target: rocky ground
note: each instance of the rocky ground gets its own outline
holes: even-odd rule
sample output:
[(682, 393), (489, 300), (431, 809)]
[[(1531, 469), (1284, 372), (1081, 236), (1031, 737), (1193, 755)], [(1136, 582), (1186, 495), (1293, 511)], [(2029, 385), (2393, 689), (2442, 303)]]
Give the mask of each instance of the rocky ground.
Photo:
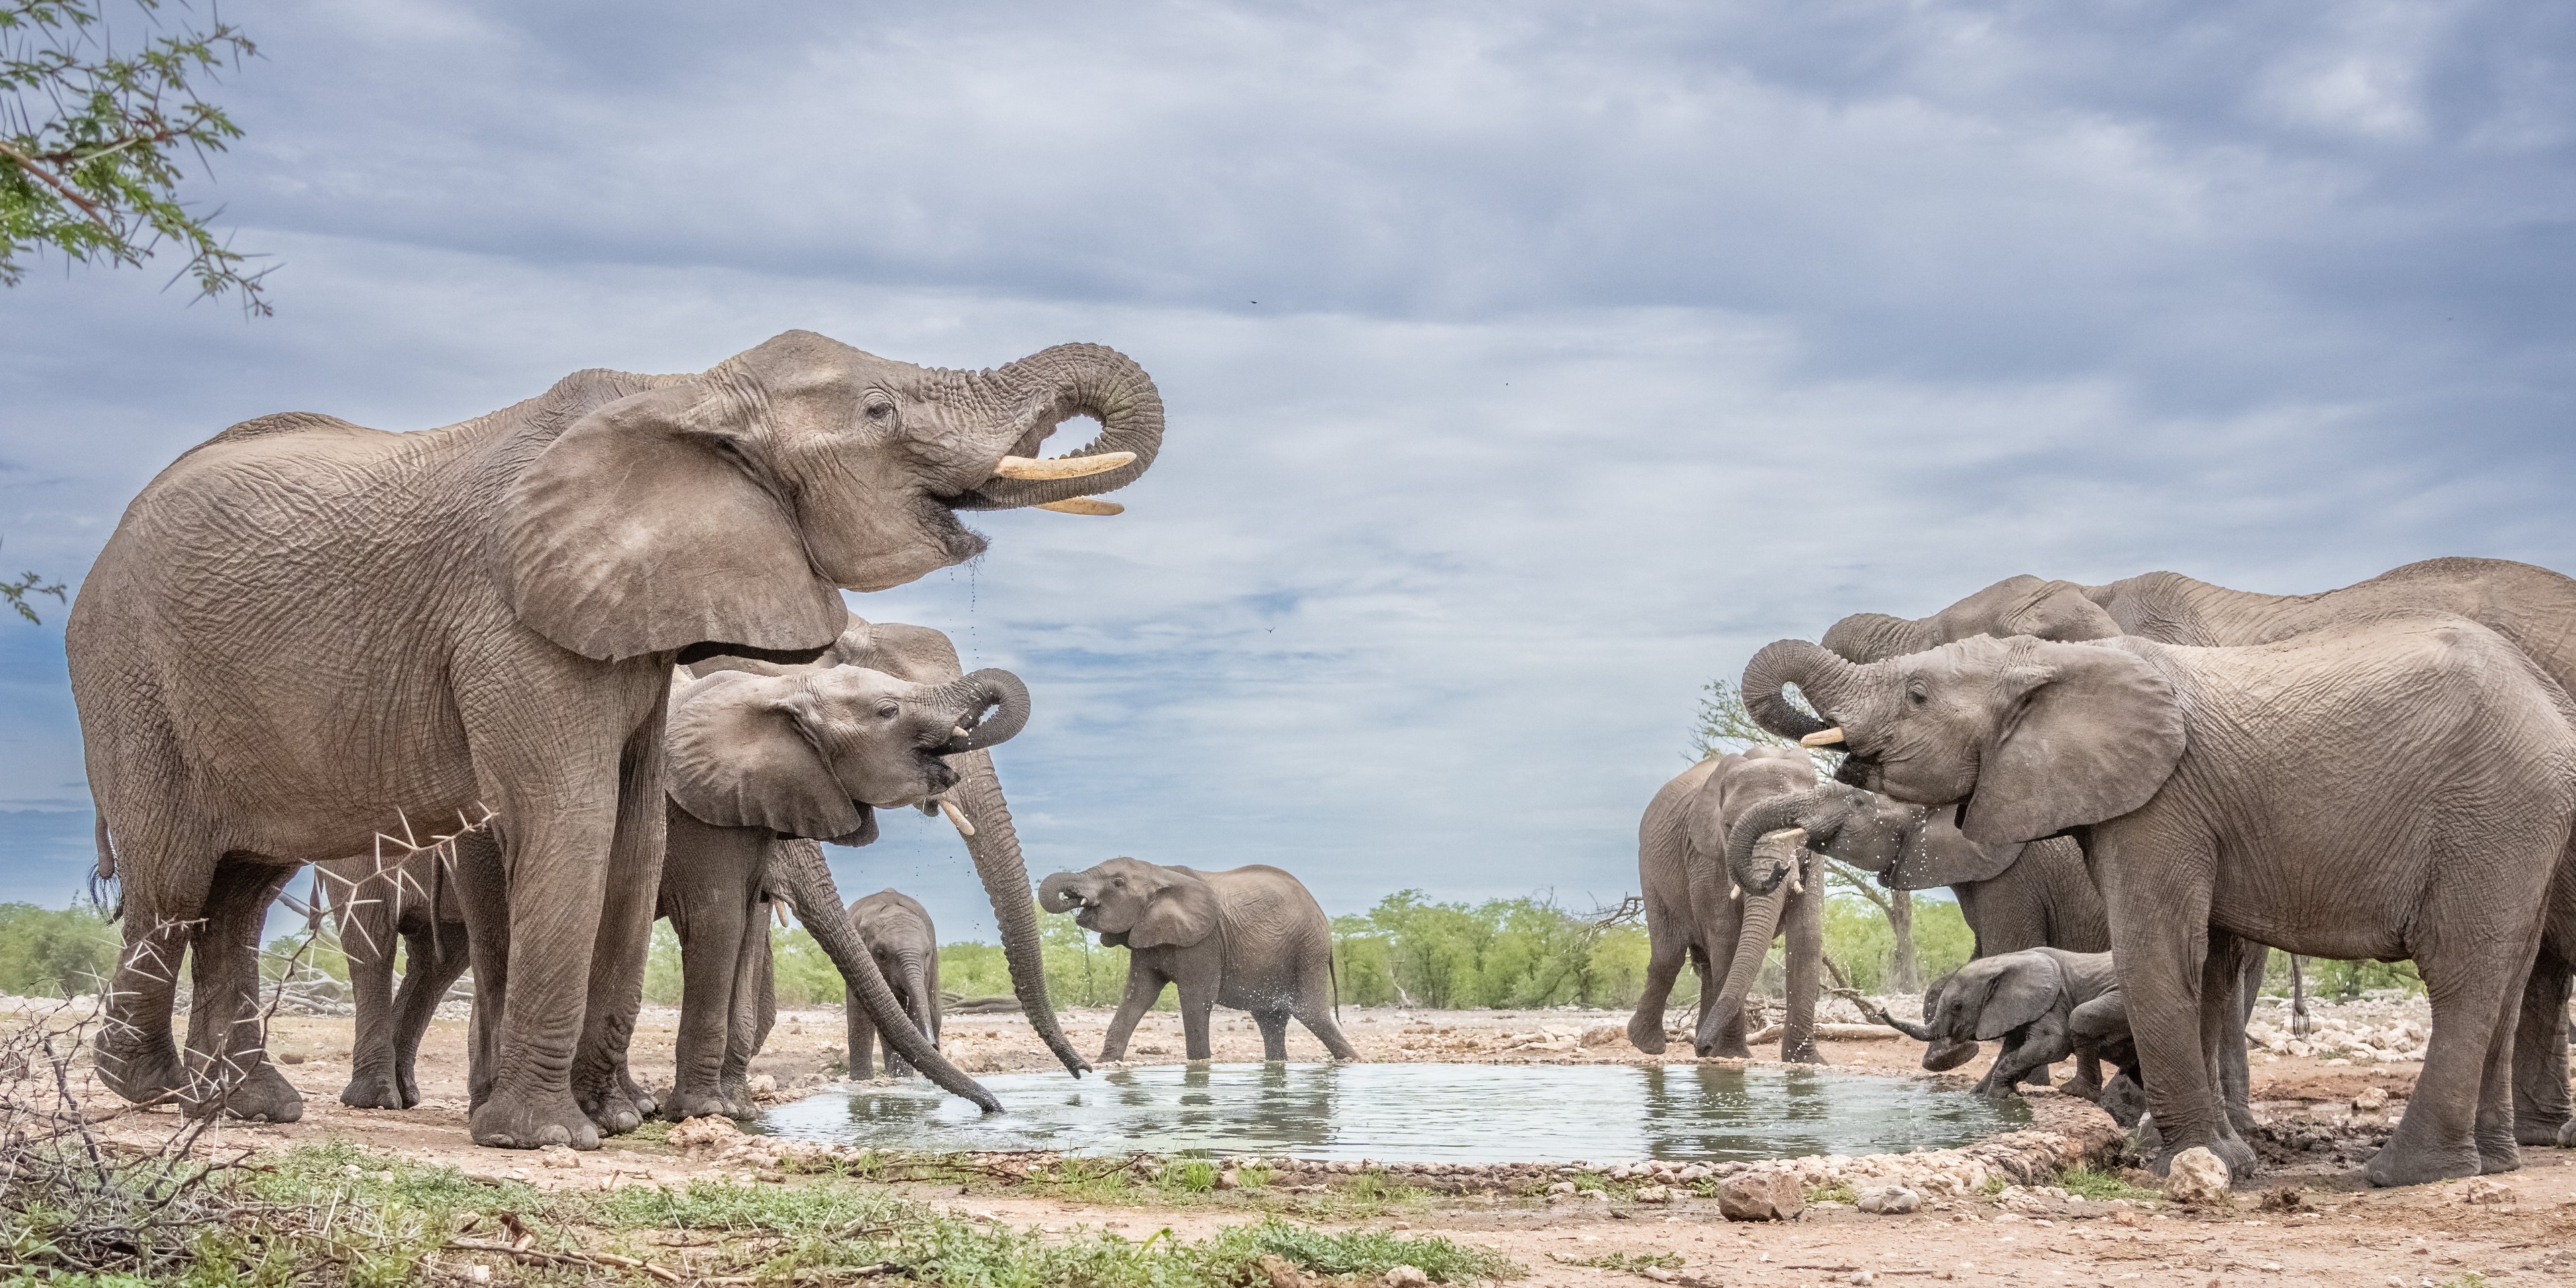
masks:
[[(1057, 1237), (1081, 1228), (1195, 1240), (1268, 1211), (1324, 1226), (1429, 1232), (1511, 1257), (1534, 1285), (1651, 1282), (1770, 1285), (1938, 1281), (2044, 1285), (2381, 1284), (2576, 1283), (2576, 1151), (2526, 1149), (2524, 1170), (2499, 1178), (2389, 1191), (2367, 1190), (2356, 1169), (2405, 1107), (2425, 1018), (2419, 1000), (2317, 1005), (2317, 1030), (2293, 1047), (2278, 1007), (2258, 1016), (2254, 1082), (2270, 1169), (2215, 1206), (2168, 1203), (2110, 1163), (2051, 1180), (2026, 1165), (2051, 1150), (2067, 1159), (2112, 1137), (2098, 1110), (2046, 1092), (2034, 1096), (2034, 1131), (1954, 1156), (1836, 1160), (1700, 1172), (1604, 1159), (1587, 1168), (1296, 1170), (1282, 1160), (1217, 1160), (1216, 1165), (1088, 1164), (1051, 1159), (866, 1161), (747, 1143), (727, 1130), (654, 1127), (593, 1154), (543, 1156), (476, 1149), (464, 1142), (463, 1024), (441, 1021), (422, 1052), (423, 1106), (404, 1112), (347, 1110), (335, 1101), (348, 1070), (349, 1020), (280, 1017), (272, 1046), (308, 1101), (304, 1120), (286, 1125), (225, 1124), (209, 1142), (265, 1152), (336, 1140), (481, 1177), (559, 1189), (612, 1189), (724, 1177), (795, 1187), (815, 1172), (862, 1173), (944, 1209)], [(1376, 1061), (1560, 1063), (1688, 1061), (1686, 1041), (1652, 1057), (1627, 1045), (1623, 1015), (1587, 1011), (1447, 1012), (1353, 1008), (1343, 1023), (1366, 1058)], [(756, 1069), (790, 1096), (837, 1073), (843, 1037), (837, 1009), (786, 1013)], [(1035, 1070), (1052, 1066), (1018, 1015), (959, 1015), (947, 1021), (945, 1046), (970, 1071)], [(1893, 1075), (1918, 1074), (1919, 1043), (1894, 1039), (1826, 1041), (1830, 1064)], [(635, 1044), (640, 1078), (667, 1080), (675, 1012), (646, 1011)], [(1131, 1063), (1178, 1063), (1182, 1044), (1177, 1016), (1158, 1012), (1136, 1034)], [(1721, 1208), (1743, 1205), (1758, 1179), (1804, 1211), (1791, 1223), (1729, 1221)], [(1213, 1036), (1219, 1061), (1258, 1060), (1259, 1036), (1247, 1019), (1225, 1018)], [(1077, 1010), (1065, 1022), (1078, 1048), (1097, 1051), (1108, 1013)], [(141, 1138), (174, 1125), (163, 1112), (128, 1114), (113, 1129)], [(1300, 1029), (1291, 1037), (1291, 1059), (1321, 1059), (1321, 1047)]]

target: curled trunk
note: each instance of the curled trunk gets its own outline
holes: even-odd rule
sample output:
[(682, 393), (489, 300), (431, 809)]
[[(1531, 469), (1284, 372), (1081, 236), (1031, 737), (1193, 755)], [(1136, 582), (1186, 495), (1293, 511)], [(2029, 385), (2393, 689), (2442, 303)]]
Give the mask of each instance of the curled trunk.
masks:
[(1759, 802), (1745, 812), (1728, 835), (1727, 865), (1736, 885), (1750, 897), (1771, 893), (1789, 874), (1790, 866), (1799, 860), (1794, 852), (1785, 857), (1773, 855), (1769, 862), (1757, 862), (1757, 848), (1762, 836), (1800, 826), (1800, 816), (1812, 799), (1807, 793)]
[(1764, 647), (1746, 664), (1740, 690), (1748, 713), (1766, 730), (1789, 739), (1801, 739), (1829, 728), (1829, 724), (1790, 703), (1783, 689), (1795, 684), (1819, 712), (1833, 707), (1837, 689), (1847, 683), (1853, 665), (1818, 645), (1804, 640), (1783, 640)]
[(951, 713), (951, 722), (964, 730), (963, 737), (952, 737), (942, 753), (951, 755), (985, 749), (1010, 739), (1024, 727), (1030, 712), (1030, 695), (1024, 683), (1010, 671), (986, 667), (939, 686), (936, 699), (940, 711)]
[(941, 1088), (973, 1102), (990, 1114), (1002, 1111), (999, 1100), (943, 1057), (912, 1023), (846, 913), (817, 841), (793, 840), (773, 843), (769, 855), (774, 887), (785, 892), (795, 912), (855, 992), (891, 1051), (898, 1053)]
[(1047, 991), (1036, 909), (1012, 818), (988, 752), (975, 750), (950, 759), (962, 777), (952, 792), (976, 826), (976, 834), (965, 841), (994, 913), (1015, 995), (1033, 1029), (1066, 1069), (1078, 1076), (1091, 1068), (1062, 1031)]
[(960, 509), (999, 509), (1039, 505), (1107, 492), (1131, 484), (1153, 464), (1164, 432), (1164, 407), (1157, 388), (1141, 366), (1113, 349), (1089, 343), (1056, 346), (975, 378), (1002, 407), (1015, 409), (1017, 436), (1009, 454), (1035, 457), (1046, 435), (1065, 419), (1087, 415), (1099, 421), (1103, 431), (1090, 445), (1066, 455), (1083, 456), (1122, 451), (1135, 453), (1133, 463), (1080, 478), (1031, 480), (994, 477), (952, 503)]
[(1828, 629), (1821, 640), (1822, 647), (1853, 663), (1867, 663), (1927, 650), (1944, 642), (1927, 622), (1874, 613), (1860, 613), (1845, 617)]

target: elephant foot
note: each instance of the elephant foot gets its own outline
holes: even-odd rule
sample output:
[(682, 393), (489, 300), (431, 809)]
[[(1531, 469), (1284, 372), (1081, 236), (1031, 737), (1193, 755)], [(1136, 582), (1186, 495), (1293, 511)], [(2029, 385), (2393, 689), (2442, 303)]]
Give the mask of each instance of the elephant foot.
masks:
[(499, 1148), (534, 1149), (549, 1145), (565, 1145), (577, 1150), (594, 1150), (600, 1148), (600, 1135), (594, 1122), (566, 1091), (549, 1095), (507, 1092), (496, 1088), (485, 1102), (474, 1109), (469, 1120), (470, 1134), (477, 1145)]
[(2557, 1147), (2576, 1149), (2576, 1118), (2563, 1125), (2559, 1129), (2555, 1143)]
[(658, 1106), (655, 1098), (648, 1090), (635, 1082), (625, 1068), (621, 1067), (619, 1071), (620, 1086), (627, 1099), (642, 1119), (650, 1119), (656, 1114)]
[(1633, 1016), (1627, 1027), (1628, 1039), (1633, 1047), (1642, 1053), (1661, 1054), (1666, 1050), (1666, 1036), (1658, 1015), (1654, 1022), (1647, 1022), (1641, 1017)]
[[(2231, 1137), (2220, 1137), (2199, 1143), (2225, 1164), (2231, 1181), (2242, 1181), (2259, 1171), (2259, 1159), (2244, 1141)], [(2145, 1147), (2142, 1151), (2149, 1160), (2148, 1169), (2159, 1178), (2169, 1174), (2173, 1158), (2193, 1146), (2189, 1144), (2171, 1142), (2150, 1122), (2143, 1122), (2136, 1137)]]
[(1826, 1063), (1816, 1047), (1810, 1042), (1792, 1048), (1784, 1047), (1780, 1057), (1783, 1062), (1790, 1063), (1821, 1064)]
[(395, 1110), (406, 1109), (417, 1103), (417, 1096), (406, 1097), (396, 1078), (385, 1072), (361, 1071), (354, 1074), (339, 1096), (340, 1102), (350, 1107)]
[(2479, 1175), (2483, 1169), (2479, 1151), (2472, 1145), (2441, 1149), (2427, 1149), (2405, 1145), (2393, 1141), (2373, 1156), (2364, 1169), (2364, 1177), (2372, 1186), (2385, 1187), (2419, 1184)]
[(2522, 1162), (2518, 1145), (2514, 1140), (2504, 1138), (2500, 1133), (2492, 1137), (2482, 1134), (2479, 1139), (2480, 1175), (2491, 1175), (2521, 1170)]
[(2085, 1078), (2079, 1074), (2071, 1078), (2065, 1083), (2058, 1086), (2057, 1090), (2062, 1094), (2099, 1104), (2103, 1090), (2102, 1086)]
[(580, 1097), (579, 1105), (601, 1134), (613, 1136), (629, 1133), (642, 1125), (643, 1114), (632, 1100), (620, 1089)]
[(2256, 1134), (2258, 1125), (2249, 1108), (2231, 1104), (2226, 1109), (2227, 1121), (2233, 1133), (2240, 1137)]
[(758, 1116), (756, 1108), (749, 1114), (741, 1113), (741, 1103), (721, 1092), (676, 1088), (663, 1100), (662, 1111), (670, 1121), (678, 1122), (701, 1117), (721, 1117), (736, 1120)]
[(2557, 1121), (2534, 1119), (2519, 1119), (2516, 1124), (2515, 1139), (2519, 1145), (2545, 1147), (2566, 1145), (2569, 1130), (2576, 1127), (2576, 1119)]
[[(262, 1057), (245, 1076), (221, 1096), (220, 1107), (223, 1112), (245, 1121), (277, 1123), (296, 1123), (303, 1115), (302, 1097), (273, 1066)], [(199, 1112), (201, 1116), (213, 1106), (203, 1106)]]
[(130, 1037), (116, 1038), (118, 1028), (113, 1021), (93, 1046), (93, 1062), (102, 1082), (121, 1097), (134, 1104), (152, 1104), (182, 1098), (188, 1080), (171, 1038), (165, 1031), (157, 1042)]

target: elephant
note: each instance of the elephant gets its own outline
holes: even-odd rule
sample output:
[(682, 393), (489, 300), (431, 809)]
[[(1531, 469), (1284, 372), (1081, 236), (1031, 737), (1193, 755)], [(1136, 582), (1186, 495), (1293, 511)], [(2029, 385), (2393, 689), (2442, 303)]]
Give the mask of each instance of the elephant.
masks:
[(1287, 1022), (1293, 1016), (1320, 1039), (1335, 1059), (1355, 1063), (1360, 1057), (1337, 1025), (1330, 925), (1317, 902), (1297, 878), (1275, 867), (1257, 864), (1214, 873), (1117, 857), (1083, 871), (1052, 873), (1039, 886), (1039, 903), (1049, 913), (1075, 912), (1076, 925), (1099, 934), (1103, 945), (1130, 949), (1129, 973), (1123, 998), (1106, 1034), (1101, 1060), (1119, 1061), (1137, 1023), (1169, 983), (1177, 987), (1189, 1061), (1210, 1060), (1209, 1015), (1215, 1004), (1250, 1011), (1263, 1037), (1265, 1061), (1285, 1061)]
[[(355, 1013), (350, 1079), (339, 1097), (351, 1107), (408, 1109), (421, 1102), (414, 1071), (418, 1046), (445, 995), (469, 965), (468, 928), (461, 906), (459, 885), (438, 855), (424, 850), (391, 864), (367, 855), (318, 864), (326, 876), (319, 884), (331, 908), (347, 964)], [(392, 980), (397, 936), (408, 959), (397, 994)], [(481, 843), (479, 835), (460, 844)]]
[[(1994, 1099), (2007, 1095), (2030, 1074), (2075, 1054), (2109, 1064), (2136, 1085), (2139, 1069), (2111, 953), (2078, 953), (2052, 948), (2034, 948), (1974, 959), (1936, 984), (1928, 996), (1922, 1025), (1891, 1021), (1910, 1036), (1929, 1043), (1923, 1062), (1927, 1069), (1947, 1070), (1975, 1058), (1981, 1042), (2001, 1040), (2002, 1050), (1975, 1090)], [(2136, 1125), (2132, 1114), (2122, 1126)]]
[[(1078, 1075), (1090, 1068), (1062, 1031), (1045, 983), (1037, 910), (1014, 822), (989, 752), (980, 747), (946, 757), (960, 780), (938, 799), (937, 807), (957, 825), (994, 913), (1015, 995), (1032, 1028), (1068, 1071)], [(858, 665), (919, 684), (942, 685), (964, 674), (950, 637), (931, 627), (891, 622), (871, 623), (852, 613), (841, 634), (813, 665)], [(699, 661), (691, 669), (702, 676), (726, 668), (775, 675), (789, 668), (757, 659), (725, 656)]]
[[(946, 758), (1006, 741), (1025, 725), (1029, 704), (1025, 686), (1007, 671), (985, 670), (936, 686), (910, 683), (864, 667), (802, 667), (775, 674), (676, 672), (670, 713), (666, 822), (668, 849), (655, 906), (681, 940), (683, 991), (673, 1088), (658, 1104), (638, 1089), (637, 1105), (678, 1120), (705, 1115), (758, 1116), (746, 1079), (770, 1018), (768, 913), (775, 903), (795, 909), (846, 979), (853, 1025), (873, 1011), (903, 1023), (916, 999), (890, 993), (862, 937), (849, 927), (822, 851), (801, 833), (820, 830), (845, 843), (865, 844), (877, 835), (873, 810), (936, 799), (958, 781)], [(411, 902), (476, 911), (487, 925), (503, 920), (488, 910), (507, 902), (498, 882), (440, 878), (440, 866), (422, 854), (395, 871), (399, 880), (354, 885), (342, 923), (354, 980), (370, 980), (390, 970), (387, 925), (404, 915), (403, 889), (430, 891), (433, 897)], [(434, 1004), (407, 1007), (389, 1024), (379, 994), (361, 984), (353, 1079), (343, 1102), (398, 1109), (416, 1104), (411, 1061)], [(504, 946), (477, 954), (478, 1012), (496, 1010), (510, 954)], [(475, 1097), (486, 1095), (492, 1068), (488, 1027), (477, 1025), (473, 1062)], [(475, 939), (461, 914), (440, 949), (461, 959)], [(888, 1047), (934, 1050), (906, 1024)], [(978, 1089), (960, 1076), (941, 1084), (973, 1099)], [(397, 899), (366, 898), (376, 884), (390, 884)], [(411, 960), (425, 959), (415, 935)]]
[[(1694, 1046), (1696, 1054), (1739, 1058), (1748, 1055), (1740, 991), (1726, 1015), (1718, 1014), (1721, 992), (1731, 978), (1743, 926), (1743, 904), (1729, 885), (1722, 861), (1729, 792), (1741, 803), (1760, 795), (1792, 791), (1814, 781), (1814, 761), (1805, 752), (1761, 745), (1748, 750), (1703, 759), (1660, 788), (1640, 820), (1639, 876), (1651, 949), (1644, 988), (1627, 1026), (1631, 1044), (1647, 1053), (1665, 1050), (1664, 1018), (1672, 987), (1686, 961), (1697, 971), (1700, 987)], [(1802, 973), (1814, 966), (1802, 951), (1796, 959)], [(1784, 1052), (1802, 1049), (1784, 1034)], [(1766, 955), (1772, 929), (1761, 936)], [(1811, 1037), (1804, 1048), (1812, 1057)]]
[[(2576, 694), (2576, 579), (2531, 564), (2482, 558), (2441, 558), (2410, 564), (2354, 585), (2309, 595), (2282, 596), (2234, 590), (2161, 570), (2097, 586), (2023, 576), (2006, 579), (1921, 620), (1860, 613), (1840, 620), (1821, 638), (1824, 646), (1851, 661), (1871, 662), (1982, 634), (2078, 642), (2130, 635), (2173, 644), (2217, 647), (2263, 644), (2403, 613), (2448, 612), (2479, 622), (2515, 644), (2570, 694)], [(2576, 873), (2569, 873), (2551, 899), (2552, 910), (2517, 1022), (2515, 1085), (2517, 1138), (2521, 1144), (2576, 1146), (2576, 1115), (2571, 1115), (2568, 1065), (2570, 982), (2576, 978)], [(1776, 708), (1770, 714), (1788, 727), (1802, 723)], [(2251, 953), (2249, 973), (2260, 972), (2262, 954)]]
[[(911, 1025), (935, 1048), (941, 1029), (941, 998), (938, 977), (938, 942), (934, 924), (926, 909), (912, 898), (890, 888), (850, 903), (847, 916), (887, 980), (896, 986)], [(864, 1079), (872, 1076), (876, 1026), (861, 1007), (853, 1004), (846, 1007), (849, 1077)], [(887, 1076), (901, 1076), (907, 1068), (890, 1044), (885, 1064)]]
[[(1154, 383), (1134, 361), (1100, 345), (1062, 345), (986, 372), (938, 371), (887, 360), (809, 332), (789, 331), (695, 375), (583, 371), (518, 405), (440, 429), (398, 435), (307, 412), (247, 420), (188, 451), (151, 481), (124, 513), (70, 611), (66, 643), (106, 872), (122, 882), (126, 941), (97, 1058), (104, 1081), (126, 1099), (280, 1121), (301, 1116), (301, 1099), (269, 1063), (252, 1010), (258, 933), (267, 904), (298, 865), (360, 853), (412, 819), (498, 822), (510, 942), (520, 946), (494, 1027), (496, 1081), (468, 1121), (479, 1145), (587, 1148), (642, 1121), (618, 1061), (639, 987), (663, 852), (664, 714), (671, 666), (719, 653), (801, 662), (819, 655), (847, 625), (841, 590), (878, 591), (975, 557), (988, 544), (955, 511), (1040, 505), (1098, 514), (1118, 508), (1084, 495), (1134, 482), (1158, 454), (1165, 418)], [(194, 949), (195, 999), (184, 1061), (169, 1033), (181, 949)], [(1101, 437), (1072, 458), (1032, 458), (1060, 421), (1096, 418)]]
[(1776, 707), (1781, 684), (1796, 684), (1828, 725), (1803, 740), (1846, 747), (1850, 770), (1899, 801), (1955, 806), (1966, 837), (1993, 846), (2073, 832), (2100, 885), (2165, 1166), (2178, 1151), (2205, 1145), (2242, 1175), (2256, 1162), (2210, 1092), (2206, 1057), (2216, 1035), (2202, 999), (2234, 979), (2210, 942), (2221, 934), (2309, 955), (2416, 960), (2436, 1011), (2432, 1050), (2400, 1127), (2364, 1171), (2375, 1185), (2414, 1183), (2518, 1167), (2511, 1088), (2512, 1019), (2542, 933), (2542, 901), (2568, 852), (2576, 801), (2576, 717), (2566, 693), (2508, 639), (2463, 616), (2397, 614), (2258, 646), (2190, 649), (2127, 636), (2092, 644), (1980, 636), (1864, 665), (1799, 639), (1769, 644), (1748, 663), (1743, 691)]

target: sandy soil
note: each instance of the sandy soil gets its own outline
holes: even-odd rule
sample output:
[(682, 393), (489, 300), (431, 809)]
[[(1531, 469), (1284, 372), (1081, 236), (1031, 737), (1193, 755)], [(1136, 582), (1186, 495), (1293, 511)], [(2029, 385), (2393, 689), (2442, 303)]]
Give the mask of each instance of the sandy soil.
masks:
[[(1497, 1248), (1530, 1268), (1532, 1285), (1648, 1282), (1638, 1271), (1568, 1263), (1666, 1253), (1681, 1260), (1667, 1282), (1755, 1285), (1943, 1280), (2044, 1285), (2426, 1285), (2576, 1282), (2576, 1150), (2526, 1149), (2524, 1171), (2502, 1178), (2503, 1193), (2466, 1183), (2374, 1192), (2361, 1185), (2354, 1154), (2290, 1151), (2287, 1164), (2241, 1184), (2238, 1208), (2225, 1212), (2037, 1200), (2012, 1213), (1987, 1202), (1955, 1202), (1896, 1218), (1827, 1205), (1788, 1225), (1728, 1224), (1707, 1199), (1664, 1206), (1465, 1198), (1432, 1199), (1357, 1224), (1404, 1227)], [(725, 1171), (651, 1141), (618, 1140), (569, 1169), (546, 1166), (537, 1156), (473, 1148), (464, 1137), (463, 1024), (441, 1021), (425, 1044), (419, 1077), (427, 1102), (410, 1112), (351, 1110), (338, 1104), (352, 1029), (345, 1018), (280, 1018), (271, 1044), (308, 1101), (304, 1120), (284, 1126), (225, 1124), (214, 1142), (270, 1150), (337, 1137), (485, 1176), (582, 1187), (674, 1182)], [(1381, 1061), (1556, 1062), (1687, 1062), (1686, 1053), (1653, 1058), (1597, 1031), (1626, 1019), (1607, 1012), (1434, 1012), (1352, 1009), (1344, 1025), (1366, 1058)], [(2419, 1066), (2403, 1060), (2360, 1064), (2270, 1053), (2256, 1056), (2255, 1091), (2262, 1115), (2276, 1122), (2394, 1121)], [(1025, 1226), (1101, 1226), (1141, 1237), (1165, 1226), (1191, 1238), (1249, 1216), (1243, 1206), (1091, 1207), (1025, 1195), (913, 1186), (919, 1198)], [(784, 1094), (824, 1080), (844, 1041), (837, 1008), (785, 1013), (755, 1071), (778, 1080)], [(1053, 1065), (1018, 1015), (958, 1015), (947, 1021), (947, 1049), (970, 1071), (1035, 1070)], [(1915, 1069), (1920, 1044), (1902, 1040), (1827, 1042), (1827, 1061), (1843, 1068), (1900, 1073)], [(637, 1033), (638, 1077), (667, 1082), (675, 1011), (648, 1008)], [(1177, 1063), (1182, 1045), (1177, 1016), (1158, 1012), (1137, 1033), (1131, 1063)], [(1247, 1019), (1227, 1017), (1213, 1035), (1219, 1061), (1258, 1060), (1259, 1036)], [(1097, 1051), (1107, 1011), (1073, 1011), (1065, 1024), (1079, 1049)], [(2385, 1111), (2355, 1114), (2349, 1103), (2373, 1087), (2389, 1096)], [(1321, 1046), (1300, 1029), (1291, 1037), (1291, 1059), (1322, 1059)], [(2299, 1211), (2283, 1211), (2264, 1194), (2291, 1186), (2304, 1195)], [(127, 1118), (124, 1129), (150, 1132), (164, 1112)]]

